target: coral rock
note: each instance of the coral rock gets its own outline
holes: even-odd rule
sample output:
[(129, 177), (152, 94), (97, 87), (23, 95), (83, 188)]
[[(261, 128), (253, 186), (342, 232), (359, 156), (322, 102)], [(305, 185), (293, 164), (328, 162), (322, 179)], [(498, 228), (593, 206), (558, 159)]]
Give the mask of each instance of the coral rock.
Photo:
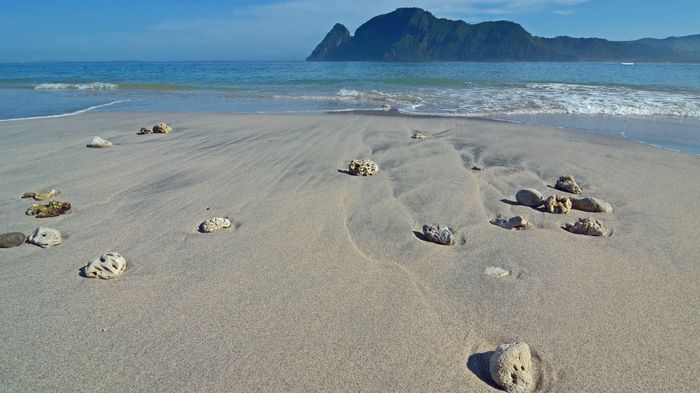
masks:
[(137, 135), (142, 135), (149, 134), (151, 133), (151, 129), (145, 127), (141, 127), (139, 131), (138, 130)]
[(56, 217), (62, 214), (71, 209), (71, 204), (67, 202), (53, 201), (49, 201), (46, 205), (34, 204), (26, 210), (25, 214), (30, 215), (34, 215), (38, 218)]
[(569, 197), (557, 195), (554, 195), (549, 197), (545, 200), (544, 205), (546, 210), (551, 213), (562, 214), (566, 214), (570, 212), (572, 207), (572, 203)]
[(508, 219), (498, 217), (498, 218), (490, 220), (490, 223), (497, 226), (507, 229), (515, 229), (519, 230), (531, 228), (532, 224), (525, 219), (524, 217), (520, 216), (516, 216)]
[(609, 213), (613, 210), (612, 206), (608, 203), (600, 199), (592, 197), (587, 197), (585, 198), (570, 198), (572, 203), (572, 208), (578, 210), (590, 212), (600, 212)]
[(487, 267), (484, 271), (485, 274), (494, 277), (504, 277), (509, 275), (510, 273), (511, 272), (501, 267), (489, 266), (491, 267)]
[(564, 229), (572, 233), (593, 236), (606, 236), (610, 233), (601, 221), (591, 218), (580, 218), (573, 224), (565, 224)]
[(535, 207), (539, 206), (544, 202), (544, 198), (542, 194), (538, 191), (534, 189), (526, 188), (518, 191), (515, 196), (518, 203), (526, 206)]
[(581, 194), (582, 190), (580, 186), (576, 182), (573, 176), (563, 176), (559, 177), (554, 187), (559, 190), (575, 194)]
[(431, 137), (427, 135), (419, 132), (414, 132), (412, 136), (413, 139), (423, 140), (428, 139)]
[(510, 393), (520, 393), (531, 392), (534, 387), (534, 380), (532, 372), (532, 361), (529, 346), (525, 343), (509, 343), (500, 345), (492, 355), (489, 362), (489, 368), (492, 379), (501, 387)]
[(370, 176), (376, 174), (378, 171), (378, 165), (370, 160), (352, 160), (349, 166), (349, 172), (354, 175), (361, 176)]
[(58, 230), (50, 228), (44, 227), (38, 227), (33, 234), (28, 237), (28, 242), (44, 248), (52, 247), (62, 243), (62, 238), (61, 234)]
[(6, 233), (0, 234), (0, 248), (9, 248), (16, 247), (21, 245), (26, 241), (26, 237), (23, 233), (17, 232), (12, 232), (10, 233)]
[(97, 136), (92, 139), (91, 143), (88, 144), (87, 147), (96, 148), (104, 148), (113, 146), (112, 142), (106, 140), (98, 136)]
[(426, 239), (432, 242), (444, 245), (454, 245), (454, 236), (451, 230), (446, 226), (441, 226), (439, 225), (435, 226), (426, 224), (422, 228), (422, 232)]
[(174, 129), (165, 123), (159, 123), (155, 125), (154, 125), (152, 131), (153, 129), (153, 133), (165, 133), (165, 134), (169, 133)]
[(32, 198), (38, 201), (42, 201), (47, 200), (51, 198), (57, 194), (57, 190), (53, 189), (49, 189), (49, 190), (37, 192), (27, 192), (22, 195), (22, 198)]
[(216, 217), (217, 218), (212, 218), (205, 221), (200, 225), (200, 231), (207, 233), (214, 232), (223, 229), (230, 228), (232, 224), (228, 218)]
[(115, 252), (108, 252), (92, 260), (89, 264), (84, 267), (84, 273), (86, 277), (91, 278), (111, 279), (119, 276), (126, 270), (126, 261), (124, 257)]

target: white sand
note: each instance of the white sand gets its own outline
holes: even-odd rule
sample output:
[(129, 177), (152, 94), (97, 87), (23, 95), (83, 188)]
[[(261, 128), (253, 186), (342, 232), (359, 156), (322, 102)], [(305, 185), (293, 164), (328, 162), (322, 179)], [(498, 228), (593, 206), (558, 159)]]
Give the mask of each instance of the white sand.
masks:
[[(559, 130), (485, 121), (352, 115), (290, 116), (98, 113), (65, 118), (0, 123), (0, 232), (21, 231), (28, 234), (40, 225), (62, 230), (65, 243), (45, 250), (32, 245), (0, 250), (0, 379), (3, 392), (49, 392), (338, 391), (497, 392), (483, 374), (484, 361), (500, 342), (526, 341), (534, 351), (541, 370), (540, 392), (692, 392), (700, 390), (699, 245), (700, 203), (700, 158), (619, 140)], [(578, 212), (560, 216), (509, 203), (519, 188), (533, 187), (550, 196), (557, 175), (574, 174), (588, 195), (613, 203), (613, 214)], [(32, 201), (18, 198), (23, 192), (54, 188), (75, 207), (68, 216), (40, 219), (23, 214)], [(105, 251), (116, 251), (128, 258), (128, 270), (120, 279), (108, 281), (80, 277), (80, 268)], [(615, 230), (611, 237), (598, 238), (569, 234), (560, 226), (586, 216), (596, 217)], [(447, 225), (457, 231), (457, 245), (449, 247), (423, 242), (413, 233), (426, 223)], [(380, 165), (379, 175), (363, 178), (341, 173), (354, 158), (371, 158)], [(526, 231), (509, 231), (488, 223), (498, 215), (523, 215), (536, 226)], [(229, 216), (238, 228), (206, 235), (196, 231), (205, 218)], [(174, 127), (173, 134), (137, 136), (138, 129), (164, 120)], [(95, 134), (116, 144), (106, 149), (85, 148)], [(500, 279), (483, 273), (488, 266), (500, 266), (513, 273)], [(410, 139), (416, 129), (434, 136), (424, 141)]]

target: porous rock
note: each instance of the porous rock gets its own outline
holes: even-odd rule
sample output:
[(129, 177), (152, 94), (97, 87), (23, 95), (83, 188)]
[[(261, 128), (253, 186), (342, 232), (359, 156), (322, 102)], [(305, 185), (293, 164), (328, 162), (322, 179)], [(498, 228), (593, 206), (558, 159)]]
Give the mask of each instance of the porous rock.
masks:
[(426, 239), (432, 242), (444, 245), (454, 245), (454, 235), (450, 229), (446, 226), (438, 225), (434, 225), (436, 226), (425, 224), (422, 228), (422, 232)]
[(9, 248), (16, 247), (21, 245), (26, 241), (26, 237), (23, 233), (17, 232), (11, 232), (7, 233), (0, 234), (0, 248)]
[(492, 355), (489, 362), (489, 368), (491, 376), (494, 381), (498, 385), (510, 393), (520, 393), (531, 392), (534, 387), (534, 381), (532, 369), (532, 361), (530, 351), (528, 344), (520, 342), (521, 343), (510, 343), (500, 345)]
[(609, 213), (613, 210), (612, 205), (600, 199), (593, 197), (587, 197), (585, 198), (570, 198), (572, 203), (572, 208), (578, 210), (590, 212), (598, 212)]
[(165, 123), (159, 123), (155, 125), (154, 125), (152, 129), (153, 133), (165, 133), (165, 134), (169, 133), (174, 129)]
[(56, 217), (66, 212), (71, 209), (71, 205), (67, 202), (55, 201), (49, 201), (46, 205), (34, 204), (26, 210), (25, 215), (33, 215), (38, 218)]
[(141, 127), (139, 131), (138, 130), (137, 135), (142, 135), (149, 134), (151, 133), (151, 129), (145, 127)]
[(566, 214), (571, 211), (572, 205), (570, 198), (566, 196), (554, 195), (549, 197), (545, 200), (544, 205), (546, 210), (551, 213), (562, 214)]
[(92, 278), (110, 279), (120, 276), (126, 269), (126, 259), (118, 253), (114, 252), (108, 252), (92, 260), (89, 264), (85, 266), (83, 272), (87, 278)]
[(92, 139), (92, 140), (87, 146), (87, 147), (96, 148), (104, 148), (113, 146), (112, 142), (106, 140), (98, 136), (97, 136)]
[(525, 219), (524, 217), (520, 216), (515, 216), (508, 219), (502, 218), (500, 217), (490, 220), (490, 223), (497, 226), (507, 229), (512, 229), (521, 230), (531, 228), (532, 224)]
[(420, 132), (415, 132), (412, 134), (412, 138), (414, 139), (423, 140), (431, 138), (427, 135)]
[(591, 236), (606, 236), (610, 233), (601, 221), (597, 220), (593, 218), (580, 218), (573, 224), (565, 224), (564, 229), (570, 232), (575, 234), (579, 234)]
[(232, 224), (228, 218), (217, 217), (215, 218), (208, 219), (201, 224), (200, 225), (200, 231), (207, 233), (214, 232), (223, 229), (230, 228)]
[(28, 242), (44, 248), (55, 246), (62, 243), (62, 238), (61, 234), (58, 230), (46, 227), (38, 227), (33, 234), (31, 234), (27, 240)]
[(559, 177), (554, 187), (559, 190), (575, 194), (581, 194), (582, 190), (580, 186), (576, 182), (573, 176), (569, 175)]
[(53, 189), (48, 189), (50, 190), (35, 192), (25, 192), (22, 196), (22, 198), (32, 198), (38, 201), (42, 201), (47, 200), (51, 198), (57, 194), (57, 190)]
[(359, 176), (370, 176), (376, 174), (378, 171), (378, 165), (374, 162), (370, 160), (352, 160), (349, 166), (349, 172), (354, 175)]
[(507, 270), (501, 267), (491, 266), (487, 267), (484, 271), (485, 274), (494, 277), (504, 277), (510, 274), (510, 271)]

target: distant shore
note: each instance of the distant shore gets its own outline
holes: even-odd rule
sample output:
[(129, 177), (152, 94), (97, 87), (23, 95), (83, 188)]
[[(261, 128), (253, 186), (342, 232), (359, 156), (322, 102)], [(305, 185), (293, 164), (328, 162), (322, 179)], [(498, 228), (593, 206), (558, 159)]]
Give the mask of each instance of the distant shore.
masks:
[[(30, 244), (0, 250), (1, 381), (6, 392), (41, 391), (416, 391), (495, 392), (483, 362), (499, 344), (516, 341), (528, 342), (535, 357), (538, 391), (562, 392), (639, 391), (693, 392), (699, 389), (692, 365), (700, 348), (697, 338), (698, 274), (697, 217), (700, 189), (700, 165), (696, 156), (657, 149), (616, 138), (503, 122), (450, 118), (351, 115), (242, 115), (194, 113), (91, 113), (68, 117), (0, 123), (0, 196), (1, 232), (32, 233), (39, 225), (57, 229), (64, 234), (64, 243), (46, 250)], [(552, 188), (559, 175), (574, 175), (587, 196), (605, 199), (614, 212), (554, 214), (517, 204), (514, 195), (520, 188), (533, 188), (548, 196), (563, 193)], [(57, 200), (69, 202), (73, 209), (57, 218), (35, 218), (24, 214), (31, 201), (19, 198), (24, 192), (57, 189)], [(81, 267), (108, 250), (124, 255), (128, 268), (121, 277), (107, 281), (80, 276)], [(595, 217), (613, 232), (609, 237), (577, 236), (561, 228), (581, 217)], [(454, 231), (456, 242), (451, 247), (428, 242), (420, 235), (423, 224), (446, 225)], [(347, 175), (349, 161), (367, 158), (379, 164), (378, 174), (365, 177)], [(210, 217), (228, 217), (234, 224), (231, 229), (205, 234), (196, 229)], [(527, 230), (509, 230), (489, 223), (520, 214), (533, 225)], [(174, 128), (171, 134), (137, 136), (136, 132), (164, 121)], [(114, 144), (98, 150), (85, 147), (97, 135)], [(418, 130), (429, 139), (410, 138)]]

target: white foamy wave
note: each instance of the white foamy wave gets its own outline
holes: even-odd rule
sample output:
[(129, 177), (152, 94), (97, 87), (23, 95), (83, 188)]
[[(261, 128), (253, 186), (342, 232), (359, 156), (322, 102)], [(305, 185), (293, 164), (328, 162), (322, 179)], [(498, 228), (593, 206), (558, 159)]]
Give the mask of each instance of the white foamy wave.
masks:
[(0, 122), (18, 121), (25, 120), (43, 119), (56, 118), (66, 117), (76, 115), (87, 112), (97, 109), (114, 105), (120, 103), (127, 102), (130, 100), (118, 100), (111, 102), (107, 103), (88, 107), (88, 108), (81, 109), (73, 112), (53, 115), (37, 116), (20, 118), (0, 119)]
[(65, 90), (69, 89), (80, 90), (110, 90), (117, 89), (118, 85), (113, 83), (99, 82), (94, 82), (90, 83), (42, 83), (34, 86), (34, 90)]

